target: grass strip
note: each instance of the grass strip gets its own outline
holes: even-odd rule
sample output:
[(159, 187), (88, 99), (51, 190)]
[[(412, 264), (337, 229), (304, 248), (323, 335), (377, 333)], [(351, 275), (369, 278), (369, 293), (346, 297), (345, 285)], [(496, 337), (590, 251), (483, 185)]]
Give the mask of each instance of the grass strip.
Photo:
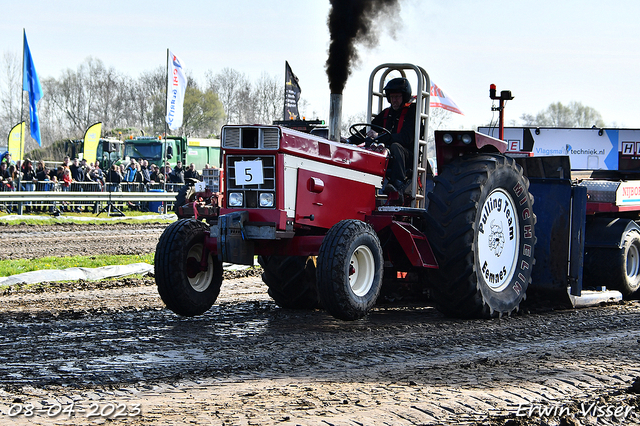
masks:
[(113, 265), (124, 265), (143, 262), (153, 264), (154, 253), (140, 255), (99, 255), (91, 256), (47, 257), (32, 259), (20, 259), (0, 260), (0, 276), (3, 277), (39, 270), (56, 269), (64, 269), (74, 267), (79, 267), (94, 268)]
[(97, 217), (94, 215), (80, 216), (66, 216), (63, 218), (53, 218), (35, 215), (32, 217), (27, 217), (23, 216), (19, 218), (12, 217), (9, 215), (0, 216), (0, 226), (25, 225), (53, 225), (62, 223), (91, 224), (103, 225), (118, 223), (170, 223), (175, 221), (175, 218), (169, 219), (158, 217), (157, 219), (153, 218), (137, 219), (133, 216), (124, 217), (115, 219), (109, 218), (109, 219)]

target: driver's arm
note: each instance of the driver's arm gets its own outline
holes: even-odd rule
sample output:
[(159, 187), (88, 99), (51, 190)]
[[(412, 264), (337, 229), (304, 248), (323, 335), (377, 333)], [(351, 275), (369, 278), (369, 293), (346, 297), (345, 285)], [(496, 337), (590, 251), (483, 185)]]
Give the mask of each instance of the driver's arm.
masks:
[[(383, 127), (384, 121), (384, 110), (381, 112), (372, 119), (371, 124), (376, 126)], [(371, 128), (367, 133), (366, 136), (372, 139), (375, 139), (380, 134)]]

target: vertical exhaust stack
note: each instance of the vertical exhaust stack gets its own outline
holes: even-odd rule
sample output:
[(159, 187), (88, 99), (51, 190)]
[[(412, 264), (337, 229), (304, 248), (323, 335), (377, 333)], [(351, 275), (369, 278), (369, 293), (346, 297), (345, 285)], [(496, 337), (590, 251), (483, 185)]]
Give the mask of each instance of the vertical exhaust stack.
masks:
[(378, 42), (379, 28), (385, 22), (385, 27), (390, 29), (391, 37), (395, 36), (394, 28), (401, 28), (398, 16), (401, 0), (330, 0), (331, 6), (327, 23), (329, 28), (330, 37), (329, 54), (325, 66), (329, 82), (330, 96), (329, 140), (340, 141), (340, 136), (342, 101), (342, 94), (353, 67), (357, 64), (359, 59), (357, 45), (362, 45), (369, 48), (376, 46)]
[(341, 136), (341, 126), (342, 104), (342, 94), (336, 93), (332, 93), (330, 96), (329, 126), (329, 139), (333, 141), (340, 142)]

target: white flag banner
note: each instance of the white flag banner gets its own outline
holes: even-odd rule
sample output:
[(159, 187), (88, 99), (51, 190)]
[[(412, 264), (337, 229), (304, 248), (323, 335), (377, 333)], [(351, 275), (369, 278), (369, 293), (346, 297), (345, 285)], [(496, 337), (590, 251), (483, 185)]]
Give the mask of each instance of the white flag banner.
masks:
[(442, 108), (449, 111), (459, 114), (464, 115), (452, 99), (447, 96), (436, 84), (431, 81), (430, 100), (430, 108)]
[(187, 79), (184, 72), (184, 63), (175, 55), (169, 50), (168, 78), (167, 105), (167, 112), (166, 121), (170, 130), (176, 130), (182, 126), (183, 118), (183, 104), (187, 83)]

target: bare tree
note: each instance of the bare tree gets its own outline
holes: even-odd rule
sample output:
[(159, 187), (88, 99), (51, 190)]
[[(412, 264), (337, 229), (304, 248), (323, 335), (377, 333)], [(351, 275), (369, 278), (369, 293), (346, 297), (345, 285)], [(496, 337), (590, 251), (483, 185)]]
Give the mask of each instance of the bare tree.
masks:
[(129, 118), (128, 126), (136, 126), (150, 133), (156, 134), (164, 131), (164, 124), (166, 96), (166, 67), (160, 66), (153, 70), (142, 74), (134, 84), (133, 89), (133, 114)]
[[(100, 59), (89, 57), (76, 68), (63, 70), (58, 78), (40, 76), (43, 92), (38, 108), (43, 148), (57, 141), (81, 138), (88, 127), (98, 121), (102, 122), (104, 135), (121, 130), (133, 131), (139, 129), (150, 134), (160, 134), (165, 131), (166, 85), (166, 69), (162, 66), (132, 78), (104, 65)], [(284, 99), (284, 86), (281, 78), (263, 72), (254, 85), (246, 75), (230, 68), (226, 68), (216, 74), (208, 72), (204, 90), (189, 76), (184, 108), (183, 134), (202, 136), (218, 134), (220, 126), (225, 123), (268, 123), (282, 118)], [(0, 130), (7, 134), (11, 127), (19, 122), (22, 98), (21, 61), (17, 54), (5, 53), (0, 66), (3, 74), (0, 80), (0, 119)], [(307, 102), (301, 99), (300, 105), (303, 109)], [(30, 144), (35, 146), (35, 141), (28, 141), (27, 150)]]
[(600, 127), (604, 127), (604, 122), (600, 113), (591, 107), (585, 106), (579, 102), (571, 102), (567, 105), (563, 105), (560, 101), (549, 105), (546, 110), (541, 111), (535, 116), (528, 114), (524, 114), (519, 118), (523, 121), (525, 126), (537, 126), (560, 127), (574, 128), (575, 127), (590, 127), (595, 126)]
[(217, 74), (207, 73), (207, 79), (208, 89), (212, 89), (218, 96), (224, 107), (226, 118), (225, 123), (228, 124), (232, 123), (237, 124), (247, 122), (251, 118), (252, 112), (250, 112), (251, 84), (246, 76), (235, 70), (230, 68), (226, 68)]
[(21, 60), (15, 53), (9, 52), (5, 52), (2, 58), (2, 64), (0, 68), (2, 71), (2, 76), (0, 79), (0, 103), (1, 107), (0, 116), (0, 135), (7, 135), (13, 126), (20, 123), (22, 87), (22, 77)]
[(430, 108), (429, 111), (430, 116), (429, 120), (428, 134), (427, 139), (432, 141), (434, 137), (434, 131), (440, 129), (444, 125), (450, 121), (453, 113), (443, 108)]
[(238, 96), (236, 102), (237, 109), (238, 113), (238, 123), (255, 123), (258, 121), (256, 117), (256, 112), (257, 112), (254, 100), (254, 96), (251, 84), (245, 86), (241, 86), (238, 92)]
[(53, 78), (40, 79), (43, 91), (43, 97), (38, 105), (38, 116), (41, 128), (42, 147), (47, 147), (55, 141), (72, 138), (77, 136), (68, 132), (68, 128), (66, 115), (53, 101), (53, 94), (57, 89), (58, 82)]
[(267, 73), (263, 72), (255, 85), (254, 93), (256, 116), (256, 122), (269, 124), (275, 120), (283, 120), (284, 93), (284, 83), (276, 76), (271, 76)]
[(63, 71), (59, 80), (50, 80), (47, 92), (53, 105), (64, 113), (67, 130), (72, 134), (78, 135), (86, 129), (88, 121), (90, 97), (90, 90), (87, 83), (80, 72), (77, 73), (70, 69)]
[(108, 128), (113, 128), (125, 125), (127, 121), (126, 115), (128, 102), (130, 97), (127, 85), (127, 79), (113, 68), (105, 68), (101, 61), (97, 61), (96, 65), (92, 70), (93, 95), (95, 102), (89, 116), (91, 121), (99, 121), (103, 122), (103, 127)]
[(354, 114), (347, 117), (343, 117), (341, 121), (341, 136), (347, 138), (351, 136), (349, 129), (353, 124), (360, 123), (367, 123), (366, 119), (368, 115), (363, 111), (359, 112), (361, 113)]
[(129, 98), (128, 80), (113, 68), (106, 68), (100, 60), (89, 57), (75, 71), (68, 69), (63, 72), (59, 80), (49, 80), (47, 89), (50, 96), (50, 101), (58, 108), (63, 111), (66, 118), (67, 130), (70, 134), (81, 135), (92, 124), (99, 121), (103, 123), (103, 127), (110, 128), (127, 123), (126, 111)]
[(575, 123), (576, 123), (577, 127), (589, 127), (593, 126), (604, 127), (604, 122), (600, 113), (591, 107), (582, 105), (580, 102), (571, 102), (569, 106), (572, 110)]

